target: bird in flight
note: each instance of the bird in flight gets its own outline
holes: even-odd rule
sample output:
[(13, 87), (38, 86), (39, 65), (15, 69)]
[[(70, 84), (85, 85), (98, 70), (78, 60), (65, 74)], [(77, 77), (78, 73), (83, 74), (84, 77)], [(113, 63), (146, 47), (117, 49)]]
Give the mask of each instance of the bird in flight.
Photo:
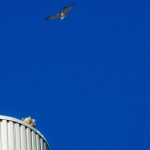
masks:
[(46, 17), (45, 20), (49, 20), (57, 18), (60, 18), (61, 20), (65, 20), (64, 19), (69, 11), (74, 7), (75, 3), (73, 3), (68, 7), (64, 7), (63, 10), (62, 10), (58, 13), (54, 15)]

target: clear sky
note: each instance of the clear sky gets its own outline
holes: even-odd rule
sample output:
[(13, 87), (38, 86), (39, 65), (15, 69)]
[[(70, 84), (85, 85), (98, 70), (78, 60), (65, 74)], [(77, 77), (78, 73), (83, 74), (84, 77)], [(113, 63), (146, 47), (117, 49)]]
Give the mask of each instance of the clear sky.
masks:
[(43, 19), (49, 15), (52, 15), (74, 2), (70, 0), (27, 0), (23, 1), (17, 0), (1, 0), (0, 5), (0, 107), (0, 114), (11, 116), (17, 118), (22, 118), (30, 115), (37, 120), (37, 127), (47, 139), (52, 150), (150, 150), (150, 0), (145, 0), (85, 0), (75, 1), (76, 5), (68, 14), (64, 21), (58, 19), (47, 21)]

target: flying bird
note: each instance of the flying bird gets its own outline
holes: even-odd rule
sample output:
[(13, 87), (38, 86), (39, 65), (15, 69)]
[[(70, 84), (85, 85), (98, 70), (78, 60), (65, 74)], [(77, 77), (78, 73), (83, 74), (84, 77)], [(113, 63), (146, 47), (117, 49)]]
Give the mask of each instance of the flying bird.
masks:
[(57, 18), (60, 18), (61, 20), (65, 20), (64, 19), (69, 11), (74, 7), (75, 3), (73, 3), (68, 7), (64, 7), (63, 10), (62, 10), (58, 13), (54, 15), (46, 17), (45, 20), (49, 20)]

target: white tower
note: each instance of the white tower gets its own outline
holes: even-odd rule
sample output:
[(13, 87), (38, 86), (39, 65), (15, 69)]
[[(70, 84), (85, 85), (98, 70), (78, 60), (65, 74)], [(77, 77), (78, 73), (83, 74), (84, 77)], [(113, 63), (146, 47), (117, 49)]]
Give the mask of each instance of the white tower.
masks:
[(36, 129), (23, 121), (10, 117), (4, 116), (0, 116), (0, 150), (49, 150), (49, 147), (48, 143), (42, 134)]

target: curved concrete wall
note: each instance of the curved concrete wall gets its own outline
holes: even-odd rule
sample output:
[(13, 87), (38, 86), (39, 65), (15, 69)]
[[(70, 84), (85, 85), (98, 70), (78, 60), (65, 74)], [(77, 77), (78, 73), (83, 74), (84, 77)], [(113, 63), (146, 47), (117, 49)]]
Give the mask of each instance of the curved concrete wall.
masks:
[(46, 140), (42, 134), (37, 130), (26, 123), (22, 121), (11, 117), (1, 116), (0, 117), (0, 150), (49, 150), (49, 146)]

